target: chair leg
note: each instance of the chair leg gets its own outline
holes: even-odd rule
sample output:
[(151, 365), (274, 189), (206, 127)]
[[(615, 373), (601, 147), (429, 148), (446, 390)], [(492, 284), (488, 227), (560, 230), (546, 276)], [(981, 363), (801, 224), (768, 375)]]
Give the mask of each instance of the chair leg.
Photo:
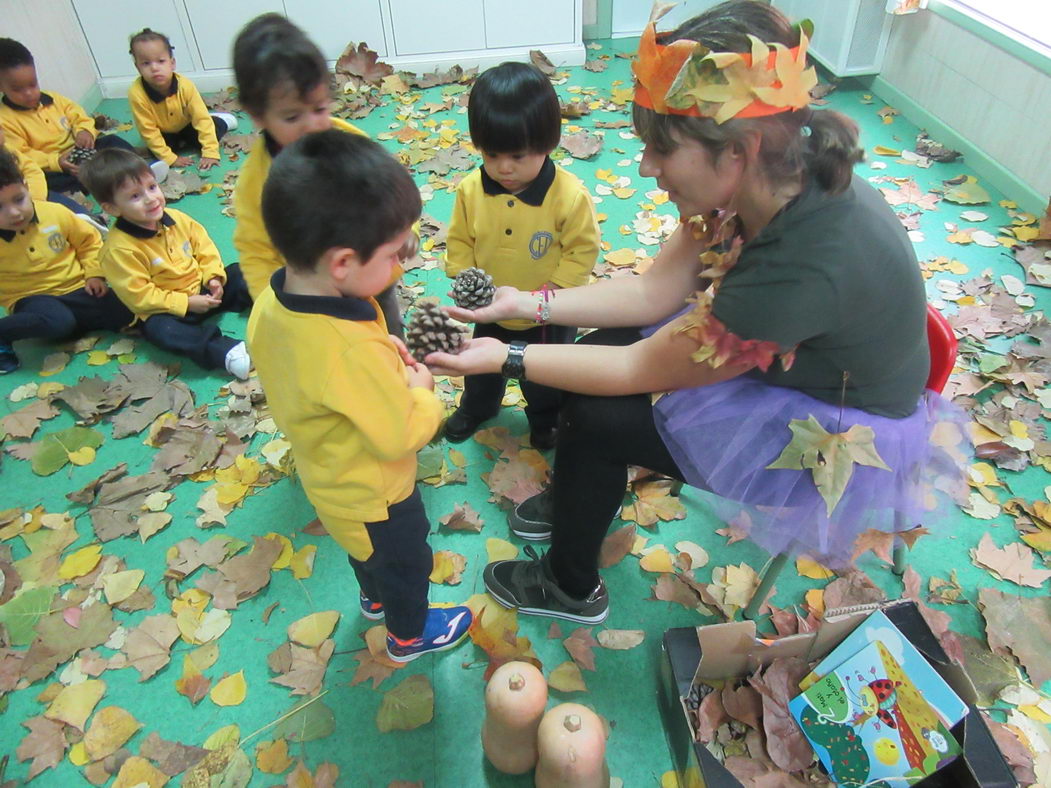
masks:
[(892, 570), (895, 575), (899, 577), (903, 575), (906, 568), (905, 562), (906, 552), (904, 542), (900, 537), (895, 537), (892, 556), (893, 558), (893, 565)]
[(669, 495), (677, 497), (679, 496), (684, 485), (684, 482), (678, 480), (674, 480), (671, 485), (669, 489)]
[(779, 553), (770, 560), (760, 576), (760, 582), (751, 600), (744, 610), (743, 617), (749, 620), (754, 620), (766, 597), (789, 558), (788, 553)]

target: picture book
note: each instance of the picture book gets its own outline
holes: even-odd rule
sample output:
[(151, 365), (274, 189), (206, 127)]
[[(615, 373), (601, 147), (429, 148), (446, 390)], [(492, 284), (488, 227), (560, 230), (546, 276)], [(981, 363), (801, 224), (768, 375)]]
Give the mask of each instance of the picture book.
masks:
[(871, 642), (879, 641), (888, 649), (904, 672), (917, 684), (924, 688), (924, 698), (951, 728), (969, 712), (967, 706), (948, 686), (933, 667), (881, 610), (872, 614), (826, 656), (800, 684), (800, 689), (805, 690), (823, 676), (868, 646)]
[[(789, 708), (832, 779), (840, 786), (888, 788), (915, 783), (952, 761), (960, 754), (961, 748), (949, 730), (950, 724), (925, 699), (931, 687), (902, 668), (886, 645), (876, 640), (822, 677), (789, 703)], [(935, 674), (937, 681), (944, 686), (944, 681)]]

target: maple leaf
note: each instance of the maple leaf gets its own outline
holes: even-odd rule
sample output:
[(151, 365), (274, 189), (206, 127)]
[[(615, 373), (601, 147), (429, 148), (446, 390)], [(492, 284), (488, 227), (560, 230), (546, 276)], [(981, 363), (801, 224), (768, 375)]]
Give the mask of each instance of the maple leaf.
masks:
[(429, 577), (430, 582), (438, 584), (458, 585), (462, 580), (462, 574), (466, 566), (467, 561), (464, 556), (449, 550), (438, 550), (433, 555), (433, 568)]
[(602, 150), (604, 138), (597, 134), (583, 130), (579, 132), (563, 134), (558, 144), (572, 155), (576, 159), (590, 159)]
[(989, 570), (1000, 579), (1024, 586), (1038, 588), (1051, 576), (1051, 570), (1037, 569), (1032, 566), (1035, 553), (1028, 547), (1018, 542), (1012, 542), (1002, 548), (997, 547), (987, 532), (982, 538), (977, 548), (971, 550), (972, 559), (976, 565)]
[(1047, 646), (1051, 639), (1051, 598), (1044, 596), (1026, 598), (992, 589), (984, 588), (979, 590), (979, 605), (985, 619), (985, 629), (989, 644), (994, 653), (1017, 658), (1025, 668), (1032, 682), (1038, 686), (1051, 679), (1051, 661)]
[(67, 745), (63, 725), (39, 715), (23, 721), (22, 725), (31, 731), (23, 738), (16, 751), (19, 761), (33, 758), (26, 780), (31, 780), (41, 772), (56, 766), (62, 761)]
[(453, 513), (439, 517), (439, 523), (453, 530), (462, 530), (476, 532), (480, 532), (484, 524), (478, 512), (473, 509), (467, 501), (461, 504), (455, 504)]
[(433, 718), (434, 702), (433, 689), (427, 677), (422, 674), (415, 674), (408, 677), (397, 686), (385, 694), (376, 715), (377, 728), (384, 733), (394, 730), (412, 730), (425, 724)]
[(290, 643), (290, 663), (287, 669), (278, 676), (269, 680), (273, 683), (292, 688), (292, 695), (301, 695), (314, 694), (319, 691), (330, 659), (334, 651), (335, 643), (334, 639), (328, 639), (315, 648), (305, 648)]
[(868, 529), (860, 534), (855, 541), (853, 553), (850, 560), (852, 564), (859, 556), (871, 550), (877, 557), (889, 565), (893, 562), (892, 552), (896, 539), (900, 539), (911, 550), (916, 541), (921, 536), (930, 532), (926, 528), (918, 527), (902, 532), (889, 532), (876, 529)]
[(862, 425), (853, 425), (844, 433), (830, 433), (811, 415), (806, 420), (792, 419), (788, 425), (794, 437), (775, 461), (768, 465), (766, 469), (810, 469), (819, 492), (825, 501), (829, 516), (840, 500), (853, 473), (854, 465), (859, 464), (890, 470), (879, 456), (875, 446), (875, 434), (872, 428)]
[(50, 400), (37, 400), (15, 411), (0, 419), (0, 430), (11, 438), (29, 438), (35, 433), (41, 421), (50, 419), (58, 415), (59, 411), (55, 408)]
[(590, 628), (581, 627), (577, 629), (568, 637), (563, 640), (563, 644), (575, 663), (583, 669), (596, 671), (593, 648), (599, 644), (592, 635)]
[(180, 634), (174, 617), (167, 614), (159, 614), (145, 618), (136, 628), (130, 630), (121, 649), (128, 656), (128, 664), (140, 673), (140, 682), (149, 678), (170, 662), (170, 648)]
[(489, 501), (498, 502), (502, 499), (506, 499), (516, 505), (540, 493), (546, 483), (549, 471), (546, 460), (535, 451), (525, 450), (507, 462), (497, 462), (489, 473), (481, 475), (493, 493)]
[(632, 524), (619, 529), (606, 536), (603, 541), (599, 558), (599, 568), (605, 568), (617, 564), (632, 550), (636, 537), (636, 526)]
[(659, 521), (668, 521), (684, 519), (686, 515), (685, 507), (677, 496), (671, 495), (673, 481), (665, 479), (660, 480), (649, 480), (637, 483), (633, 487), (636, 498), (632, 503), (622, 507), (621, 518), (625, 520), (633, 520), (639, 525), (649, 528), (654, 526)]
[(529, 51), (530, 60), (545, 76), (550, 77), (554, 75), (556, 70), (554, 65), (542, 51), (533, 49)]
[(376, 688), (393, 673), (396, 668), (378, 659), (367, 649), (362, 649), (353, 653), (359, 664), (350, 682), (351, 686), (367, 681), (372, 681), (372, 687)]
[(141, 744), (139, 748), (139, 754), (155, 762), (161, 771), (170, 776), (175, 776), (192, 767), (206, 756), (210, 751), (200, 747), (186, 745), (162, 739), (156, 732), (151, 732)]
[(351, 41), (337, 60), (335, 67), (336, 73), (359, 78), (369, 85), (378, 86), (382, 83), (383, 78), (393, 74), (395, 70), (390, 65), (379, 61), (378, 53), (370, 49), (364, 41), (356, 45)]

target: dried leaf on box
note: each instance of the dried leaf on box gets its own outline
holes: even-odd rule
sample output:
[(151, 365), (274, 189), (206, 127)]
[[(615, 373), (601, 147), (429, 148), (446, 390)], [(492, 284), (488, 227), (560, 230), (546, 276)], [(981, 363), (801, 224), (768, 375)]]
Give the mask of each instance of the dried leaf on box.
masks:
[(427, 677), (421, 673), (407, 677), (397, 686), (385, 694), (376, 715), (377, 728), (384, 733), (394, 730), (412, 730), (429, 722), (433, 718), (434, 704), (433, 689)]
[(814, 752), (788, 708), (788, 701), (799, 693), (799, 682), (809, 671), (809, 667), (804, 660), (777, 658), (764, 671), (755, 673), (747, 681), (762, 697), (762, 720), (770, 758), (780, 768), (792, 772), (807, 768), (814, 759)]

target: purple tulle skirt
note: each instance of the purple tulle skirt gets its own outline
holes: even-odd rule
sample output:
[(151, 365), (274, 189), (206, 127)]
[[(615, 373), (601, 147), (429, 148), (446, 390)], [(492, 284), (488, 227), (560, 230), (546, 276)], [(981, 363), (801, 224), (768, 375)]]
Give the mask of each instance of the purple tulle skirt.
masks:
[[(752, 540), (771, 553), (805, 553), (836, 567), (850, 562), (857, 536), (868, 529), (903, 531), (922, 525), (934, 532), (938, 520), (956, 509), (956, 504), (965, 498), (964, 474), (969, 456), (963, 412), (940, 395), (926, 390), (915, 412), (907, 418), (893, 419), (824, 402), (797, 390), (774, 386), (743, 376), (714, 385), (677, 391), (660, 398), (653, 408), (657, 428), (688, 483), (719, 496), (711, 503), (720, 519), (741, 526)], [(841, 499), (830, 514), (809, 470), (767, 469), (791, 441), (790, 420), (812, 416), (830, 433), (846, 432), (852, 425), (867, 425), (874, 431), (876, 450), (890, 470), (856, 464)]]

